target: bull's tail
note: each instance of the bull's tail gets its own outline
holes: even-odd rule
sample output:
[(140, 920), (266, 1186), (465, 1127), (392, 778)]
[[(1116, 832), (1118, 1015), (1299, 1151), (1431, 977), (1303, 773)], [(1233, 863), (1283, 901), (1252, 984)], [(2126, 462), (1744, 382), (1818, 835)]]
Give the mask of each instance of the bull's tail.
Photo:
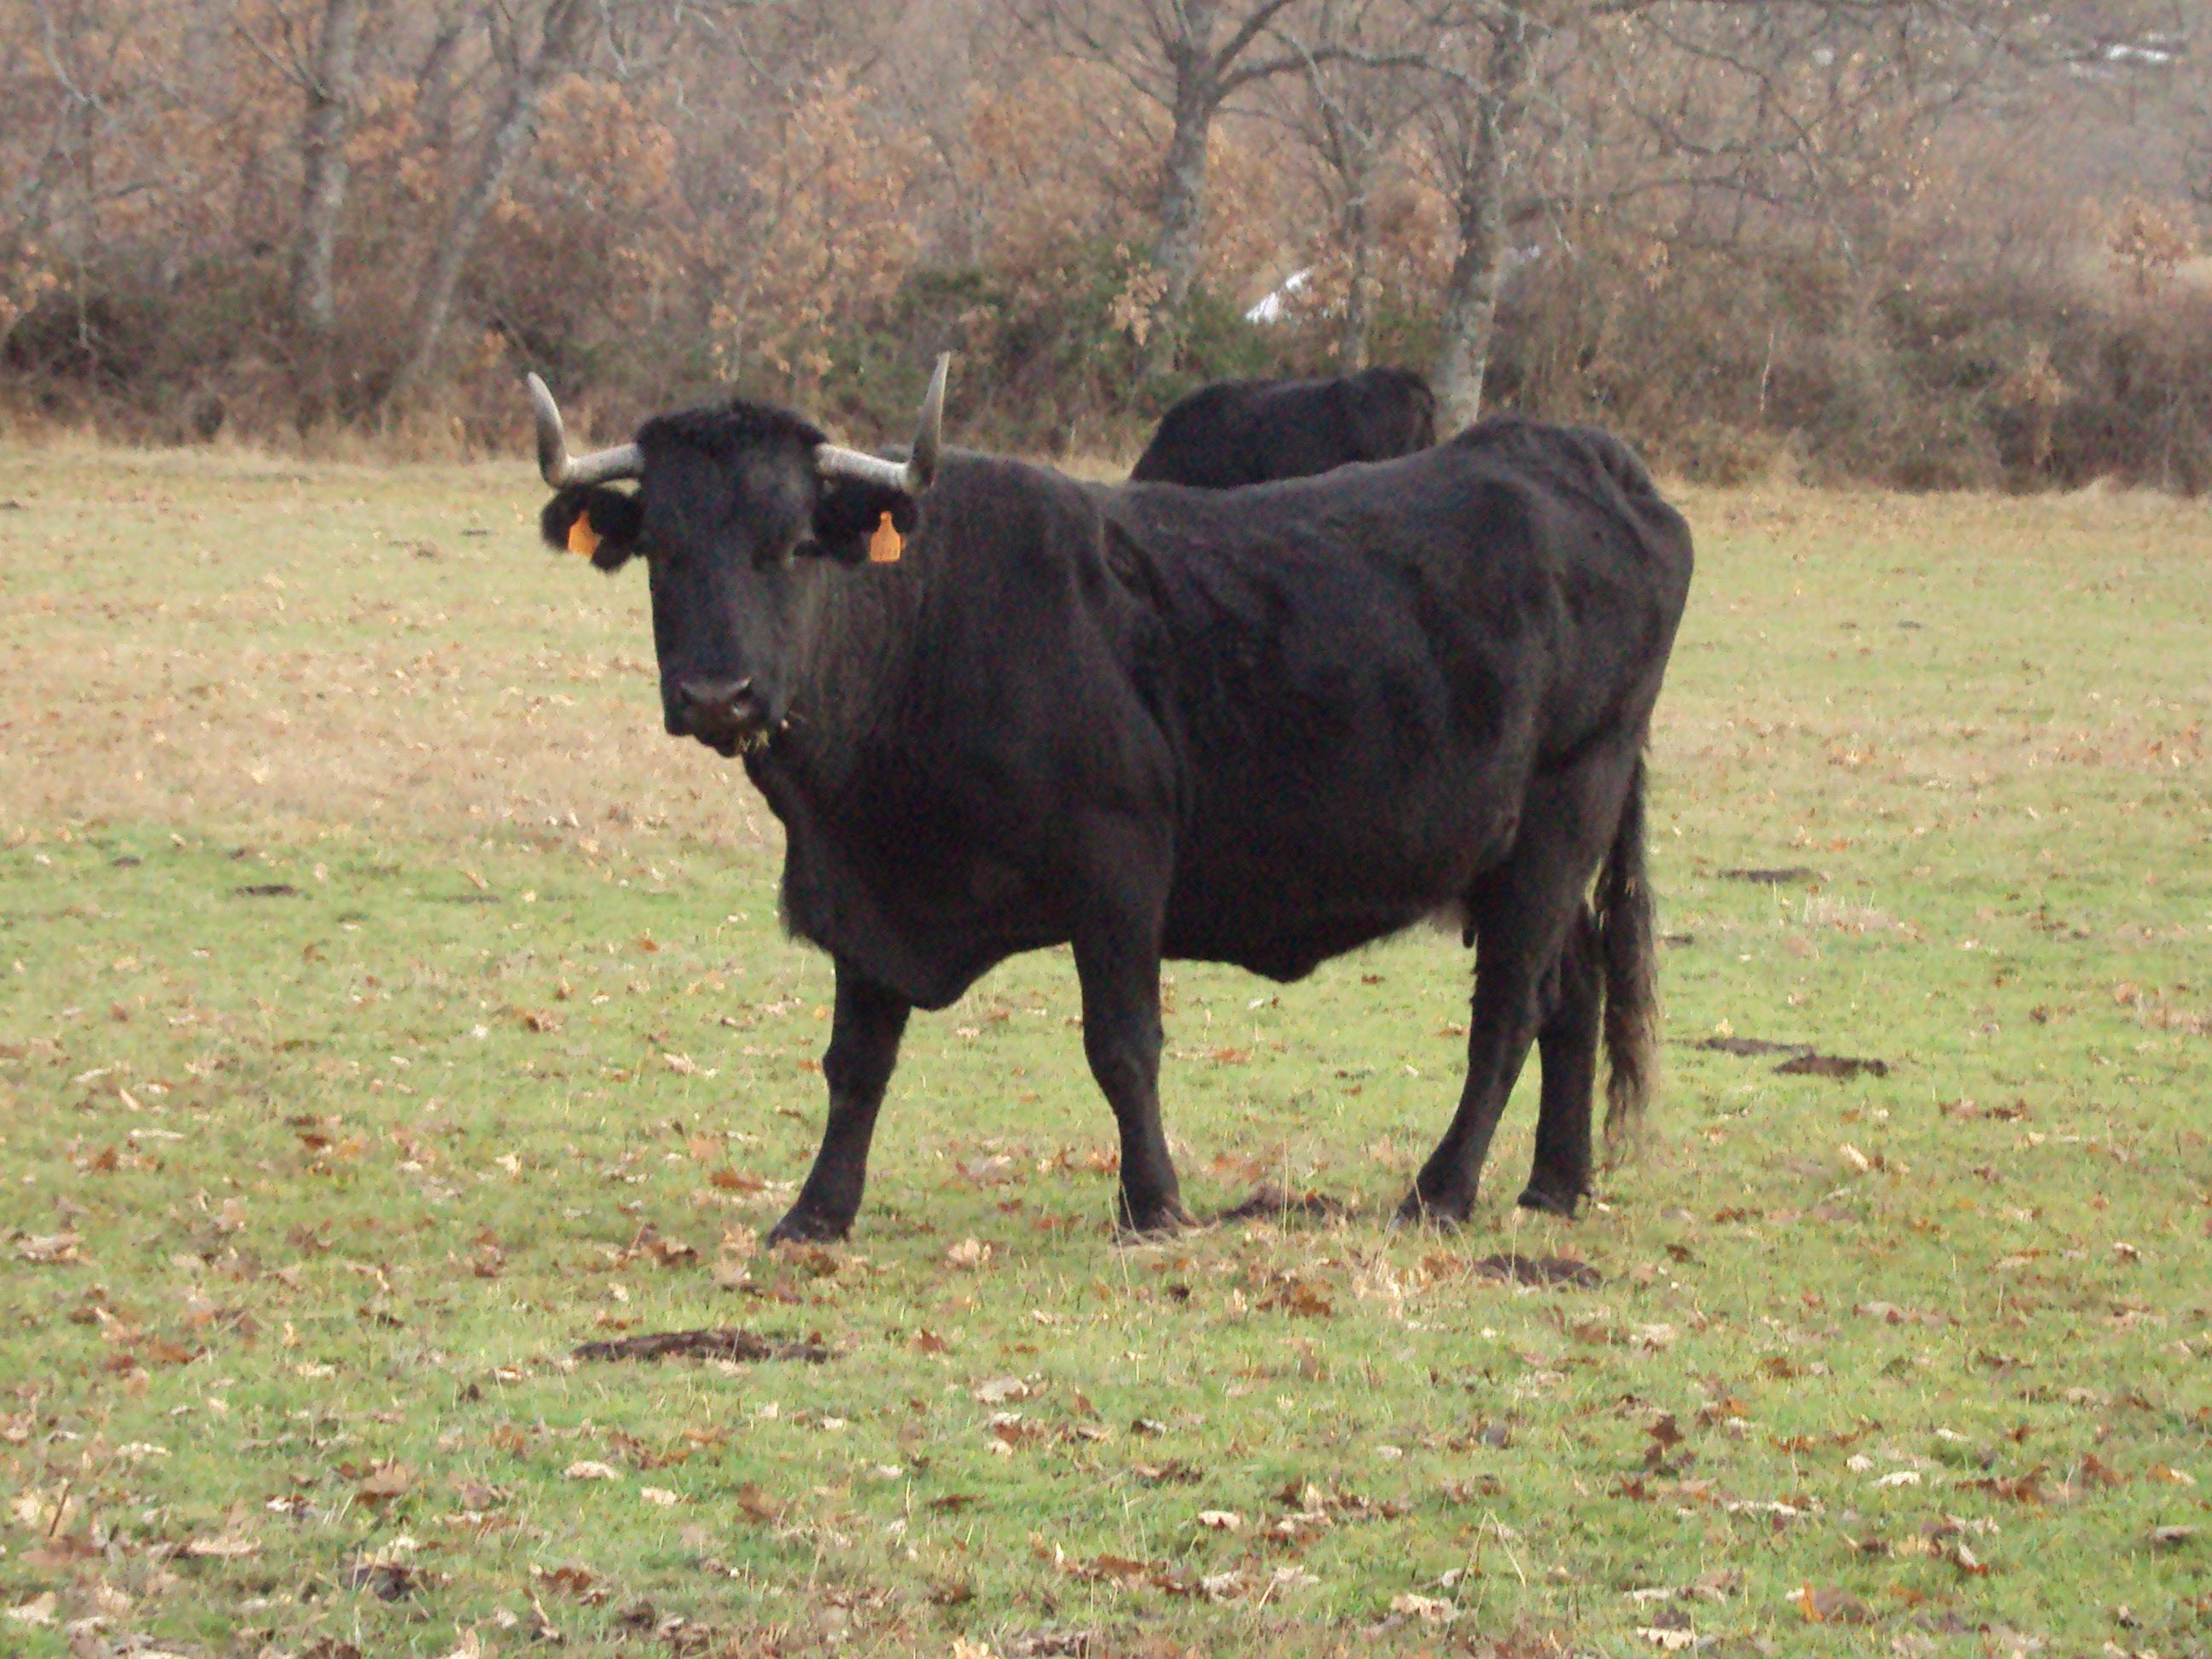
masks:
[(1645, 766), (1639, 756), (1625, 799), (1613, 844), (1598, 879), (1596, 905), (1604, 980), (1603, 1036), (1608, 1064), (1605, 1138), (1610, 1153), (1618, 1158), (1648, 1107), (1656, 1085), (1659, 1014), (1656, 993), (1654, 914), (1644, 858)]

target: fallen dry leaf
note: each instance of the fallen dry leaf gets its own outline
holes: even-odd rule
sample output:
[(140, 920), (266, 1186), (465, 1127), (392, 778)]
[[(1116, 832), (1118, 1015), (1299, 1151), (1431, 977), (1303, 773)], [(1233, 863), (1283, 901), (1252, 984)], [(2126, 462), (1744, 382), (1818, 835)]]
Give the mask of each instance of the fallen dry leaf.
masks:
[(738, 1487), (732, 1497), (738, 1509), (752, 1520), (761, 1522), (773, 1522), (781, 1515), (781, 1508), (763, 1489), (754, 1483), (747, 1482)]
[(2129, 1477), (2099, 1458), (2094, 1452), (2085, 1454), (2079, 1473), (2083, 1483), (2089, 1486), (2109, 1487), (2124, 1484)]
[(404, 1462), (392, 1462), (379, 1465), (361, 1484), (357, 1492), (362, 1501), (373, 1504), (386, 1502), (404, 1495), (415, 1485), (415, 1474)]
[(20, 1491), (9, 1503), (9, 1511), (24, 1526), (47, 1536), (67, 1531), (78, 1514), (79, 1506), (64, 1480), (51, 1495), (39, 1488), (32, 1487)]
[(1233, 1532), (1241, 1531), (1245, 1524), (1243, 1516), (1234, 1511), (1210, 1510), (1200, 1511), (1198, 1516), (1199, 1525), (1210, 1529)]
[(29, 1626), (50, 1626), (55, 1623), (58, 1608), (58, 1598), (53, 1592), (46, 1592), (26, 1602), (6, 1609), (4, 1617), (11, 1623)]
[(948, 1265), (957, 1269), (969, 1271), (977, 1270), (990, 1258), (993, 1248), (971, 1237), (954, 1244), (946, 1250), (945, 1260)]
[(16, 1253), (21, 1259), (40, 1265), (64, 1265), (77, 1261), (80, 1237), (72, 1231), (47, 1236), (26, 1236), (18, 1241)]
[(1334, 1303), (1319, 1286), (1306, 1279), (1292, 1279), (1264, 1297), (1259, 1305), (1263, 1309), (1281, 1311), (1303, 1317), (1327, 1317), (1334, 1313)]
[(1447, 1599), (1425, 1596), (1408, 1592), (1393, 1597), (1389, 1609), (1395, 1613), (1412, 1615), (1425, 1625), (1443, 1626), (1450, 1624), (1459, 1615), (1456, 1604)]
[(1802, 1585), (1787, 1598), (1808, 1623), (1841, 1623), (1861, 1624), (1869, 1621), (1871, 1615), (1865, 1604), (1838, 1589)]
[(573, 1462), (563, 1470), (564, 1477), (573, 1480), (617, 1480), (622, 1478), (618, 1470), (604, 1462), (586, 1460)]
[(259, 1553), (260, 1546), (257, 1541), (233, 1534), (225, 1534), (187, 1540), (182, 1547), (180, 1553), (190, 1559), (244, 1559)]

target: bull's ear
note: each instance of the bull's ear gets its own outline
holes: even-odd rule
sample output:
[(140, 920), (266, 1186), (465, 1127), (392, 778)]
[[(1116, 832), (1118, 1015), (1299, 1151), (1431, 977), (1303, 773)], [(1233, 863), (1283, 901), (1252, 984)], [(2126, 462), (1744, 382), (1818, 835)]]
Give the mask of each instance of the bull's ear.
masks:
[(635, 495), (597, 484), (568, 486), (561, 489), (541, 512), (541, 536), (553, 550), (587, 556), (595, 567), (608, 573), (618, 568), (633, 556), (642, 522), (642, 511)]
[[(800, 556), (828, 558), (848, 565), (870, 562), (872, 544), (879, 550), (892, 544), (878, 537), (885, 514), (889, 514), (895, 536), (900, 541), (911, 533), (919, 518), (919, 502), (901, 489), (845, 477), (823, 478), (811, 526), (811, 538), (795, 550)], [(885, 562), (880, 550), (874, 556)]]

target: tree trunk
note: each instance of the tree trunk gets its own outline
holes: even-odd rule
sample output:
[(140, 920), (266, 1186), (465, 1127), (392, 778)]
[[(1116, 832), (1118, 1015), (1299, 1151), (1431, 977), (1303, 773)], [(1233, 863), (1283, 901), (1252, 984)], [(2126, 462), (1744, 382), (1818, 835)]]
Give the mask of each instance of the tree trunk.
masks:
[(1496, 27), (1480, 82), (1472, 89), (1462, 125), (1455, 204), (1460, 243), (1444, 301), (1442, 343), (1433, 380), (1445, 431), (1456, 431), (1473, 422), (1480, 415), (1498, 305), (1508, 252), (1505, 186), (1510, 146), (1530, 81), (1534, 45), (1528, 21), (1518, 13)]
[(299, 344), (301, 389), (299, 417), (303, 428), (329, 407), (334, 391), (329, 340), (337, 318), (332, 272), (337, 231), (349, 179), (346, 150), (356, 94), (356, 58), (368, 8), (367, 0), (327, 0), (309, 80), (305, 84), (301, 142), (302, 173), (300, 209), (290, 264), (289, 310)]
[(367, 9), (363, 0), (328, 0), (310, 78), (305, 87), (301, 145), (303, 167), (300, 215), (291, 263), (289, 302), (294, 324), (310, 333), (327, 333), (334, 322), (336, 307), (331, 274), (337, 222), (349, 180), (345, 149), (356, 92), (356, 62)]
[(1374, 278), (1371, 275), (1373, 232), (1370, 208), (1372, 170), (1363, 164), (1358, 174), (1347, 181), (1350, 192), (1346, 202), (1341, 228), (1348, 258), (1349, 266), (1345, 308), (1337, 354), (1339, 371), (1350, 374), (1368, 367)]
[(516, 166), (525, 158), (534, 135), (538, 108), (547, 86), (580, 56), (594, 13), (590, 0), (553, 0), (545, 14), (538, 48), (515, 65), (498, 113), (479, 153), (473, 174), (444, 227), (422, 283), (412, 320), (409, 351), (385, 397), (386, 407), (398, 405), (412, 394), (431, 371), (458, 287), (482, 226)]
[(1162, 286), (1152, 307), (1146, 349), (1147, 369), (1155, 374), (1172, 371), (1182, 343), (1185, 307), (1195, 280), (1203, 246), (1208, 141), (1220, 97), (1206, 54), (1214, 9), (1210, 0), (1191, 6), (1192, 37), (1177, 64), (1172, 131), (1161, 175), (1160, 231), (1151, 261)]

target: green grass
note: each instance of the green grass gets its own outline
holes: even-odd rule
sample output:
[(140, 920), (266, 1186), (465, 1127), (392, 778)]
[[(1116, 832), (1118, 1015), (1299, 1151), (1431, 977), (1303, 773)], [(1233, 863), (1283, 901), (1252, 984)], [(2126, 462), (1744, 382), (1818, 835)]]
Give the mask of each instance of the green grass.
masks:
[[(307, 471), (244, 459), (1, 451), (0, 967), (0, 1601), (4, 1652), (522, 1653), (550, 1624), (574, 1652), (1277, 1652), (2198, 1654), (2212, 1637), (2212, 855), (2202, 713), (2212, 702), (2212, 513), (2124, 495), (2027, 502), (1692, 493), (1702, 563), (1654, 748), (1669, 1076), (1650, 1141), (1571, 1224), (1507, 1209), (1529, 1158), (1529, 1091), (1508, 1117), (1474, 1226), (1449, 1238), (1382, 1226), (1455, 1097), (1469, 960), (1425, 931), (1278, 988), (1224, 969), (1174, 969), (1164, 1095), (1189, 1198), (1218, 1210), (1267, 1180), (1358, 1205), (1350, 1222), (1231, 1225), (1143, 1249), (1111, 1243), (1110, 1119), (1085, 1074), (1064, 955), (1010, 962), (957, 1010), (914, 1024), (850, 1249), (760, 1252), (814, 1146), (830, 970), (775, 928), (775, 827), (732, 767), (659, 735), (641, 587), (535, 551), (526, 471)], [(827, 1341), (826, 1364), (580, 1362), (580, 1342), (712, 1324)], [(1691, 1045), (1713, 1034), (1802, 1042), (1891, 1069), (1840, 1082)], [(1475, 1270), (1501, 1250), (1587, 1260), (1595, 1288), (1516, 1289)], [(1808, 868), (1772, 886), (1727, 871)]]

